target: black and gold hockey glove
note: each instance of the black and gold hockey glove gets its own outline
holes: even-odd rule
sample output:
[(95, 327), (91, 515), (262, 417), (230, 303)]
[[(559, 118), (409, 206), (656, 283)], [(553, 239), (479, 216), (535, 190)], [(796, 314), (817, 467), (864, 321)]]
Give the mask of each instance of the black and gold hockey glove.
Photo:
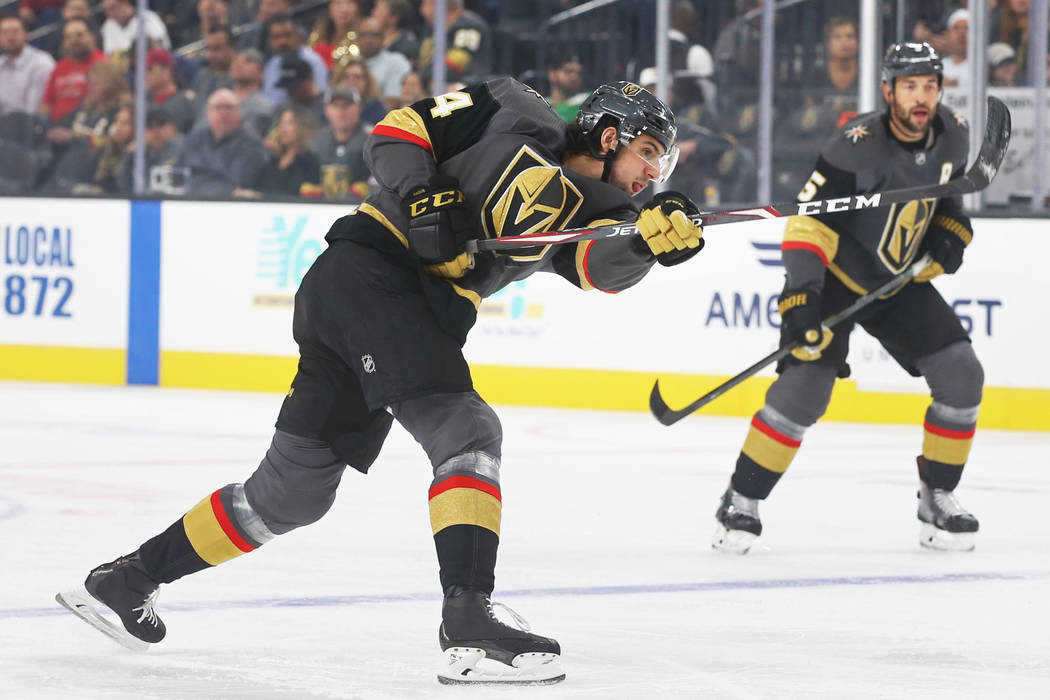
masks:
[(823, 350), (832, 342), (833, 332), (822, 325), (820, 316), (821, 300), (820, 293), (808, 288), (786, 290), (781, 294), (778, 306), (786, 339), (800, 344), (790, 353), (801, 361), (812, 361), (820, 358)]
[(409, 221), (407, 235), (409, 247), (422, 261), (428, 273), (438, 276), (450, 278), (460, 278), (474, 267), (473, 255), (464, 251), (464, 243), (472, 236), (468, 212), (465, 205), (465, 198), (456, 179), (449, 176), (434, 174), (427, 184), (413, 187), (402, 203)]
[(704, 246), (702, 227), (693, 223), (689, 217), (699, 215), (699, 211), (689, 198), (680, 193), (669, 191), (658, 194), (642, 207), (636, 225), (643, 240), (662, 266), (670, 266), (684, 262), (699, 252)]
[(934, 260), (914, 278), (914, 282), (927, 282), (941, 274), (954, 274), (961, 266), (965, 249), (972, 239), (972, 231), (969, 220), (965, 215), (957, 216), (935, 215), (920, 249), (920, 253), (929, 252)]

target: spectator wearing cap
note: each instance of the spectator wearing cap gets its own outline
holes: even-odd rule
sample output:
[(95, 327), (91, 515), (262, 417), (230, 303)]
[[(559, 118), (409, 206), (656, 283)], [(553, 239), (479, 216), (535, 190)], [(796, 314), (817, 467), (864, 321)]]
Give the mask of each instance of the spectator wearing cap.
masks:
[[(449, 77), (452, 81), (486, 76), (492, 71), (492, 31), (488, 24), (478, 15), (464, 8), (464, 0), (446, 0), (447, 49), (444, 58), (445, 63), (449, 70)], [(421, 0), (420, 13), (425, 20), (426, 30), (431, 36), (426, 37), (421, 44), (419, 59), (420, 71), (426, 71), (425, 67), (432, 62), (434, 51), (433, 29), (436, 9), (434, 0)]]
[(31, 114), (36, 113), (40, 106), (48, 80), (56, 64), (55, 60), (47, 53), (27, 44), (27, 34), (24, 23), (19, 17), (9, 16), (0, 20), (0, 68), (0, 114), (17, 111)]
[(288, 96), (274, 107), (273, 113), (276, 117), (274, 127), (285, 111), (289, 109), (296, 113), (297, 127), (307, 134), (310, 141), (324, 123), (324, 101), (322, 93), (316, 87), (310, 65), (292, 53), (280, 57), (281, 66), (279, 79), (276, 86), (283, 89)]
[(547, 99), (556, 112), (568, 123), (576, 119), (580, 106), (589, 93), (581, 92), (583, 68), (581, 60), (575, 53), (565, 52), (554, 58), (548, 68), (547, 74), (549, 86), (549, 95)]
[(87, 72), (94, 64), (105, 60), (105, 55), (97, 48), (94, 35), (85, 20), (73, 19), (66, 22), (62, 29), (62, 44), (63, 58), (58, 61), (48, 80), (40, 108), (40, 113), (50, 118), (53, 123), (57, 122), (74, 110), (87, 93)]
[(377, 21), (383, 34), (383, 46), (386, 50), (404, 55), (414, 67), (419, 55), (420, 43), (416, 34), (405, 25), (410, 23), (413, 17), (413, 10), (409, 0), (376, 0), (372, 12), (371, 17)]
[[(167, 192), (167, 190), (153, 190), (153, 182), (164, 178), (153, 178), (154, 168), (163, 168), (173, 166), (184, 139), (178, 132), (174, 123), (164, 107), (153, 105), (147, 112), (144, 131), (146, 187), (147, 192)], [(117, 182), (118, 191), (125, 194), (134, 193), (134, 142), (132, 142), (122, 162)]]
[[(125, 54), (131, 49), (138, 35), (139, 18), (133, 0), (102, 0), (101, 7), (107, 18), (101, 27), (102, 45), (104, 53), (108, 55)], [(156, 12), (146, 9), (142, 18), (146, 36), (151, 45), (170, 49), (171, 45), (165, 25)]]
[(369, 68), (376, 80), (381, 98), (388, 109), (396, 108), (400, 99), (401, 84), (405, 76), (413, 69), (408, 59), (401, 54), (383, 48), (383, 33), (377, 21), (371, 18), (366, 18), (360, 22), (357, 34), (358, 47)]
[(305, 191), (312, 192), (319, 181), (320, 164), (318, 158), (309, 148), (310, 136), (301, 126), (294, 110), (290, 108), (284, 108), (280, 115), (274, 128), (266, 140), (265, 145), (271, 152), (257, 182), (255, 189), (265, 194), (296, 196)]
[(969, 64), (967, 59), (968, 43), (968, 28), (970, 17), (969, 11), (965, 9), (956, 9), (949, 14), (946, 23), (945, 42), (946, 56), (943, 62), (943, 84), (948, 87), (955, 86), (965, 86), (969, 84)]
[(198, 106), (194, 93), (179, 89), (173, 75), (174, 60), (170, 52), (160, 48), (153, 48), (148, 51), (146, 59), (147, 72), (145, 78), (147, 92), (153, 104), (163, 105), (180, 133), (188, 133), (193, 125), (198, 113)]
[(335, 179), (347, 182), (351, 191), (360, 196), (367, 194), (367, 183), (370, 173), (364, 158), (364, 145), (373, 125), (362, 123), (360, 96), (351, 88), (344, 86), (336, 86), (326, 95), (325, 114), (328, 123), (314, 138), (311, 149), (318, 156), (323, 174), (326, 169), (338, 174)]
[(243, 189), (253, 188), (267, 159), (267, 152), (260, 140), (240, 125), (240, 107), (236, 96), (230, 89), (218, 89), (210, 96), (207, 103), (208, 128), (192, 131), (186, 138), (176, 160), (176, 167), (188, 169), (187, 191), (191, 194), (229, 197)]
[(280, 103), (287, 96), (284, 88), (276, 85), (281, 78), (282, 65), (281, 60), (285, 54), (292, 54), (308, 64), (311, 70), (315, 87), (322, 92), (327, 88), (328, 71), (321, 57), (311, 49), (305, 46), (299, 29), (289, 15), (279, 15), (271, 18), (267, 26), (267, 33), (271, 58), (266, 62), (263, 72), (263, 93), (275, 104)]
[(998, 87), (1013, 87), (1017, 85), (1017, 55), (1012, 46), (1003, 42), (995, 42), (987, 47), (987, 57), (989, 66), (988, 85)]
[(227, 26), (217, 26), (208, 30), (204, 37), (205, 57), (205, 64), (198, 70), (190, 84), (190, 88), (198, 100), (204, 101), (219, 87), (232, 88), (232, 79), (230, 75), (230, 70), (234, 54), (234, 41), (232, 33)]

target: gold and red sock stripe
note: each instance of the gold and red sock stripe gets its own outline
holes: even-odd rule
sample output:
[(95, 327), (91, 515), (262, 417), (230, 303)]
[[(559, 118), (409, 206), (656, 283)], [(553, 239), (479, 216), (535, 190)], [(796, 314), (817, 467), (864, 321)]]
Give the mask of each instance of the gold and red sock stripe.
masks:
[(501, 514), (501, 494), (499, 486), (479, 478), (460, 474), (455, 474), (432, 485), (429, 491), (429, 502), (432, 530), (435, 535), (446, 528), (456, 525), (473, 525), (485, 528), (498, 535), (500, 530)]
[(776, 473), (782, 473), (787, 469), (801, 445), (801, 440), (793, 438), (776, 430), (761, 420), (758, 415), (754, 415), (748, 434), (741, 452), (763, 468)]
[(936, 425), (927, 420), (924, 423), (924, 437), (922, 454), (925, 459), (950, 465), (963, 465), (967, 461), (975, 432), (975, 428), (964, 430), (951, 429)]
[(208, 564), (214, 566), (256, 549), (260, 544), (250, 541), (240, 532), (232, 521), (222, 497), (222, 488), (205, 498), (184, 515), (183, 520), (186, 536), (197, 555)]

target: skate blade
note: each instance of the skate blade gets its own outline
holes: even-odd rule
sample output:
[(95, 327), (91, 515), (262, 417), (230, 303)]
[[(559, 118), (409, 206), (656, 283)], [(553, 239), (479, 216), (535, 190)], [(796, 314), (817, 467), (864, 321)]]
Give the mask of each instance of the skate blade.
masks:
[(565, 679), (565, 674), (560, 665), (560, 655), (545, 653), (521, 653), (513, 659), (512, 666), (487, 658), (484, 650), (476, 648), (462, 647), (454, 647), (445, 651), (447, 666), (437, 674), (438, 682), (447, 685), (478, 685), (482, 684), (525, 685), (547, 685), (557, 683)]
[(920, 545), (926, 548), (941, 551), (972, 551), (975, 547), (975, 532), (962, 532), (956, 533), (943, 530), (930, 523), (922, 523), (919, 540)]
[(150, 648), (150, 644), (134, 637), (121, 626), (119, 627), (103, 617), (94, 607), (98, 603), (82, 588), (58, 593), (54, 598), (57, 602), (96, 629), (126, 648), (138, 652), (143, 652)]
[(753, 533), (741, 530), (730, 530), (720, 523), (716, 527), (712, 542), (712, 548), (722, 552), (742, 555), (747, 553), (757, 538)]

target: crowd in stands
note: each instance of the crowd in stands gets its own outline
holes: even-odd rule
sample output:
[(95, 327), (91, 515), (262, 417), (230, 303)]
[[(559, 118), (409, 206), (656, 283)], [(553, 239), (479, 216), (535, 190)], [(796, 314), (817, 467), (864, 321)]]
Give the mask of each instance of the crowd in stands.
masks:
[[(363, 154), (366, 136), (387, 113), (430, 95), (435, 0), (151, 0), (142, 14), (133, 0), (7, 0), (0, 13), (0, 194), (30, 193), (128, 195), (135, 192), (134, 86), (140, 22), (147, 40), (143, 77), (148, 98), (144, 134), (147, 194), (245, 198), (304, 197), (359, 202), (373, 186)], [(761, 1), (678, 0), (671, 5), (671, 106), (679, 117), (681, 158), (671, 185), (707, 203), (754, 199)], [(611, 40), (584, 17), (581, 31), (562, 24), (549, 36), (539, 36), (543, 20), (582, 3), (576, 0), (537, 0), (527, 3), (486, 0), (447, 0), (446, 79), (453, 86), (500, 75), (515, 75), (540, 91), (567, 122), (573, 120), (586, 94), (599, 82), (627, 77), (653, 89), (657, 81), (652, 42), (642, 37), (616, 62), (594, 60)], [(855, 16), (837, 16), (843, 3), (815, 0), (801, 4), (796, 26), (777, 30), (775, 73), (775, 185), (778, 197), (791, 197), (805, 178), (823, 139), (857, 112), (858, 28)], [(987, 54), (989, 86), (1023, 86), (1048, 77), (1028, 71), (1030, 0), (991, 0)], [(971, 17), (966, 2), (909, 2), (908, 37), (928, 41), (944, 55), (946, 86), (968, 84), (967, 35)], [(655, 0), (624, 0), (619, 11), (650, 18)], [(518, 50), (524, 37), (543, 46), (543, 55)], [(624, 27), (622, 36), (649, 31), (649, 27)]]

